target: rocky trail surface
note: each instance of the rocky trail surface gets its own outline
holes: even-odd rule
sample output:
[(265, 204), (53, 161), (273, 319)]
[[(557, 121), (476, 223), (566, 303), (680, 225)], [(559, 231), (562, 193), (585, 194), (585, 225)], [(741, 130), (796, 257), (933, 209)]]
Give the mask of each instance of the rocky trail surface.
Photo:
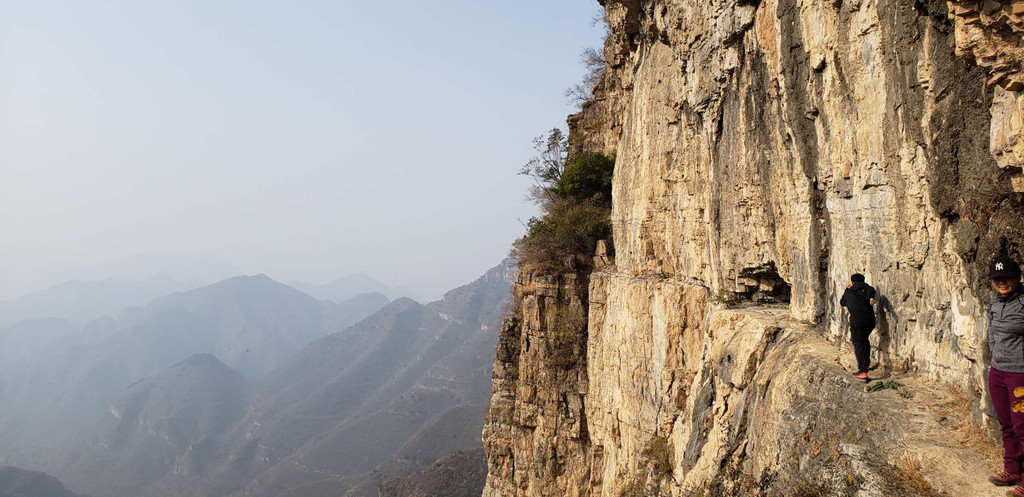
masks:
[[(911, 495), (1005, 496), (1007, 489), (996, 487), (987, 481), (987, 476), (1001, 467), (1001, 450), (990, 433), (984, 433), (971, 419), (971, 400), (955, 387), (928, 379), (920, 374), (884, 371), (886, 364), (877, 364), (868, 383), (852, 378), (850, 372), (857, 368), (850, 346), (837, 347), (775, 309), (748, 309), (743, 311), (784, 330), (776, 339), (778, 349), (766, 351), (765, 360), (791, 361), (796, 368), (820, 369), (820, 389), (835, 389), (851, 412), (835, 413), (843, 422), (837, 440), (825, 440), (821, 446), (811, 443), (810, 458), (819, 450), (834, 450), (833, 457), (846, 461), (854, 480), (860, 481), (858, 495), (891, 495), (893, 478), (905, 480), (895, 484)], [(814, 388), (795, 387), (797, 391), (815, 398)], [(816, 383), (812, 375), (804, 377), (812, 386)], [(795, 416), (798, 410), (791, 410), (782, 416)], [(785, 368), (783, 374), (801, 374)], [(815, 441), (816, 435), (809, 432), (804, 435)], [(888, 456), (883, 459), (871, 460), (879, 455)], [(777, 378), (784, 382), (791, 378)]]

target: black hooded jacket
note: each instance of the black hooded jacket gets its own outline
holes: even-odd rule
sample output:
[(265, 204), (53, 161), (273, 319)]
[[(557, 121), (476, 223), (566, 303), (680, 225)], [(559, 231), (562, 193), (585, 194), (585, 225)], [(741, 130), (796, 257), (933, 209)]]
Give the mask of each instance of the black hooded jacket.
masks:
[(840, 303), (848, 309), (850, 313), (850, 323), (852, 327), (875, 327), (875, 315), (873, 307), (871, 303), (871, 299), (875, 298), (876, 293), (874, 288), (864, 282), (855, 282), (852, 286), (846, 289), (841, 299)]

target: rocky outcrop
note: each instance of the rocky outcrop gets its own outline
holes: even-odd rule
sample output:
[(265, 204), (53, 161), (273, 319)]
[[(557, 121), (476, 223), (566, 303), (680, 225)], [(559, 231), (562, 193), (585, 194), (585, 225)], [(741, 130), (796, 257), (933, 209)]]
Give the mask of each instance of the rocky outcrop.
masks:
[(1024, 86), (1024, 0), (999, 0), (971, 1), (956, 0), (949, 2), (949, 17), (955, 22), (955, 36), (957, 53), (966, 57), (986, 70), (989, 75), (987, 85), (991, 87), (994, 93), (991, 109), (992, 116), (990, 148), (999, 166), (1011, 170), (1014, 189), (1018, 192), (1024, 192), (1024, 175), (1020, 174), (1024, 162), (1024, 99), (1020, 99)]
[[(964, 2), (879, 0), (655, 0), (650, 2), (605, 0), (611, 32), (605, 48), (607, 71), (594, 99), (570, 120), (574, 144), (616, 154), (612, 217), (615, 259), (588, 276), (587, 292), (580, 294), (581, 276), (520, 273), (517, 305), (501, 334), (495, 366), (494, 397), (484, 437), (490, 471), (485, 495), (801, 495), (910, 495), (921, 494), (909, 481), (967, 495), (986, 495), (958, 470), (982, 472), (985, 459), (973, 452), (953, 453), (934, 433), (948, 432), (930, 399), (912, 396), (881, 405), (851, 381), (837, 360), (849, 331), (837, 299), (851, 273), (862, 272), (879, 291), (879, 327), (872, 340), (878, 375), (895, 375), (935, 398), (953, 384), (967, 393), (964, 402), (980, 412), (987, 352), (984, 333), (985, 263), (1000, 252), (1019, 256), (1024, 242), (1024, 199), (1016, 192), (1015, 135), (1019, 131), (1014, 42), (1003, 40), (1015, 10), (1000, 3), (998, 21), (986, 1), (977, 22), (961, 18)], [(552, 334), (567, 302), (578, 301), (588, 310), (583, 359), (566, 371), (551, 354)], [(927, 465), (929, 454), (944, 454), (959, 465)]]
[(488, 479), (483, 495), (555, 495), (567, 491), (581, 496), (591, 485), (589, 477), (590, 446), (583, 397), (587, 390), (586, 327), (589, 275), (585, 273), (553, 275), (520, 268), (514, 288), (514, 307), (500, 328), (492, 382), (493, 396), (484, 431), (484, 447), (488, 455)]

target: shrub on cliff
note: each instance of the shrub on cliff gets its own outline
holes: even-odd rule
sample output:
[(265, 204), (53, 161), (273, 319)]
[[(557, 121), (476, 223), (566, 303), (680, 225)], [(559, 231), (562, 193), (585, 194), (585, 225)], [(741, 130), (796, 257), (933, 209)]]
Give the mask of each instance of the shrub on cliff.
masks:
[(559, 179), (554, 187), (555, 194), (561, 198), (570, 198), (579, 200), (594, 199), (606, 203), (610, 206), (612, 183), (612, 178), (615, 161), (612, 157), (599, 153), (584, 153), (568, 161)]
[(663, 478), (671, 475), (672, 469), (671, 459), (672, 449), (668, 439), (662, 436), (654, 436), (647, 440), (641, 452), (642, 460), (651, 470), (656, 477)]
[(577, 270), (589, 268), (597, 241), (611, 236), (610, 220), (611, 192), (614, 158), (598, 153), (587, 153), (568, 158), (568, 139), (561, 130), (555, 129), (545, 136), (533, 140), (538, 154), (519, 172), (534, 178), (537, 182), (529, 195), (541, 208), (541, 215), (527, 222), (527, 233), (514, 244), (512, 254), (523, 264), (551, 270)]
[(574, 305), (558, 303), (554, 313), (555, 319), (553, 325), (548, 330), (547, 334), (549, 349), (548, 364), (556, 369), (571, 370), (578, 366), (585, 357), (586, 353), (586, 335), (588, 323), (587, 311), (578, 304)]
[(606, 206), (592, 199), (584, 200), (554, 198), (545, 203), (543, 216), (530, 219), (527, 225), (527, 233), (513, 244), (512, 255), (519, 259), (520, 263), (551, 270), (568, 269), (581, 269), (588, 265), (598, 240), (608, 238), (611, 232), (609, 219), (610, 211)]
[(569, 158), (569, 139), (562, 130), (555, 128), (546, 135), (535, 138), (533, 142), (538, 155), (534, 157), (520, 170), (520, 174), (534, 178), (536, 184), (531, 192), (531, 198), (543, 208), (552, 197), (566, 199), (587, 200), (597, 197), (610, 206), (612, 181), (615, 159), (602, 153), (592, 152), (582, 153)]

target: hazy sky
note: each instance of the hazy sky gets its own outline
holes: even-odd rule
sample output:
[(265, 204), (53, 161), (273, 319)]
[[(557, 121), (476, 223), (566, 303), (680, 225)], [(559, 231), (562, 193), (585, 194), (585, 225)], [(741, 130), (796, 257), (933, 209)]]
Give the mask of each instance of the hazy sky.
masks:
[(602, 33), (590, 21), (599, 8), (595, 0), (423, 0), (287, 2), (239, 1), (105, 2), (0, 1), (0, 299), (72, 277), (103, 277), (86, 269), (140, 254), (220, 260), (247, 273), (265, 273), (276, 279), (321, 282), (362, 270), (391, 285), (406, 284), (427, 298), (472, 279), (502, 259), (534, 209), (522, 199), (530, 181), (515, 174), (532, 153), (531, 138), (563, 122), (570, 109), (562, 92), (583, 75), (577, 59), (584, 46), (598, 46)]

